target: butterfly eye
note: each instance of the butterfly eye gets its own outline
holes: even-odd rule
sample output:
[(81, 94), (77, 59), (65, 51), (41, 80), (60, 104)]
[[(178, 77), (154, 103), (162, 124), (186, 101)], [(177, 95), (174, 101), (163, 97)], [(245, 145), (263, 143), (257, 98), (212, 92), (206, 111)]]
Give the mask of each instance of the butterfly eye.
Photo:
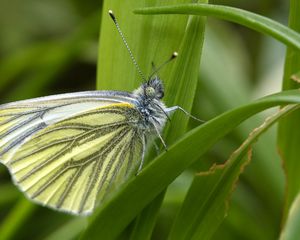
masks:
[(148, 97), (154, 98), (156, 94), (156, 92), (154, 88), (152, 87), (146, 87), (145, 92)]

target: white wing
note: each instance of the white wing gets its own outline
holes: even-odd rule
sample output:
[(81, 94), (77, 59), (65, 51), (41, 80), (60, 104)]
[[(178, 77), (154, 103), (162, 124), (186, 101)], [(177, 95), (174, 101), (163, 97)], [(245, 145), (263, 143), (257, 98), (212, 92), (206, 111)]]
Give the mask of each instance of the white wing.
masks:
[(125, 102), (130, 103), (136, 103), (136, 101), (130, 93), (113, 91), (89, 91), (87, 92), (82, 92), (56, 95), (21, 101), (0, 105), (0, 162), (7, 163), (11, 158), (17, 149), (28, 139), (34, 134), (48, 126), (62, 120), (89, 110), (115, 103)]

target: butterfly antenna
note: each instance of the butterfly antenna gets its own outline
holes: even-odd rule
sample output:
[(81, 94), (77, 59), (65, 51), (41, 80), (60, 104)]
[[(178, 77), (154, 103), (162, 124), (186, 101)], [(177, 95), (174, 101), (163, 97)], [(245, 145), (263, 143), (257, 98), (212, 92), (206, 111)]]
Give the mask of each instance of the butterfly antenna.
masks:
[(130, 57), (138, 72), (143, 81), (146, 82), (146, 78), (142, 71), (141, 70), (131, 50), (121, 29), (115, 16), (112, 10), (109, 10), (109, 14), (113, 21), (119, 33), (126, 48), (129, 53)]
[(152, 66), (154, 69), (150, 76), (149, 75), (149, 79), (150, 79), (157, 73), (167, 64), (173, 60), (178, 56), (178, 53), (177, 52), (173, 52), (173, 53), (169, 59), (163, 63), (158, 67), (157, 68), (155, 67), (153, 62), (152, 61)]

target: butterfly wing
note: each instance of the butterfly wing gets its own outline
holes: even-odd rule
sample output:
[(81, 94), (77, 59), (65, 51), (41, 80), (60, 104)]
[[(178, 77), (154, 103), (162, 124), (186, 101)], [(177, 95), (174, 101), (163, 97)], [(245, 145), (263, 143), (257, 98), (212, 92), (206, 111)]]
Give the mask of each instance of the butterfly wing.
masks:
[[(11, 147), (3, 156), (6, 156), (5, 164), (9, 168), (15, 183), (29, 198), (46, 206), (76, 214), (88, 214), (92, 212), (97, 201), (103, 200), (114, 186), (123, 182), (138, 165), (144, 150), (143, 138), (136, 124), (139, 119), (139, 114), (135, 106), (127, 102), (122, 103), (111, 103), (85, 111), (81, 111), (43, 127), (18, 143), (18, 147)], [(10, 132), (16, 131), (11, 123)], [(29, 127), (22, 132), (29, 133)]]
[(63, 94), (33, 99), (0, 105), (0, 162), (5, 163), (9, 161), (18, 147), (27, 139), (32, 135), (44, 128), (63, 119), (97, 107), (105, 106), (112, 103), (131, 102), (134, 100), (129, 93), (110, 91), (91, 91), (89, 92), (83, 92), (67, 94)]

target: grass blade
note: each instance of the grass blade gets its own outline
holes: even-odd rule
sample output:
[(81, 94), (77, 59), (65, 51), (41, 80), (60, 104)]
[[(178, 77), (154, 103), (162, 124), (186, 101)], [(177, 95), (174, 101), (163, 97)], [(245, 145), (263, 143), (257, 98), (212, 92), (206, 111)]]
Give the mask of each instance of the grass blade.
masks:
[[(197, 86), (200, 61), (202, 54), (202, 48), (204, 39), (205, 19), (202, 17), (192, 16), (189, 20), (181, 46), (179, 49), (179, 56), (176, 60), (171, 76), (168, 81), (168, 87), (166, 90), (166, 101), (169, 106), (177, 104), (184, 108), (186, 110), (190, 112), (192, 107)], [(145, 228), (148, 224), (148, 232), (152, 232), (153, 226), (165, 194), (165, 190), (153, 201), (153, 205), (146, 208), (139, 217), (134, 229), (132, 239), (147, 239), (150, 235)], [(165, 131), (167, 135), (166, 140), (167, 144), (169, 145), (186, 132), (189, 118), (182, 113), (178, 113), (172, 118), (172, 122)], [(151, 216), (150, 216), (152, 212), (152, 222), (150, 222)], [(142, 228), (144, 231), (140, 232)]]
[(294, 240), (299, 238), (300, 234), (300, 229), (299, 225), (300, 219), (300, 195), (298, 194), (295, 198), (293, 203), (292, 203), (288, 214), (286, 223), (284, 228), (281, 234), (280, 239), (281, 240)]
[[(300, 164), (299, 160), (300, 152), (299, 146), (300, 138), (300, 131), (299, 127), (300, 115), (300, 111), (297, 111), (285, 119), (281, 121), (278, 130), (278, 143), (279, 151), (283, 161), (286, 178), (286, 188), (285, 201), (283, 215), (283, 223), (289, 211), (290, 206), (299, 192), (300, 188), (300, 177), (299, 173), (300, 169)], [(299, 88), (299, 84), (291, 79), (291, 76), (296, 73), (300, 70), (300, 51), (292, 48), (288, 48), (286, 54), (284, 74), (283, 81), (283, 90)], [(296, 31), (300, 32), (300, 18), (299, 14), (300, 10), (300, 2), (297, 0), (291, 0), (290, 5), (289, 26)]]
[[(267, 118), (265, 122), (259, 127), (255, 129), (238, 149), (234, 151), (228, 160), (224, 165), (215, 165), (207, 172), (200, 173), (195, 177), (180, 211), (175, 220), (169, 239), (175, 240), (184, 239), (210, 239), (224, 219), (228, 209), (229, 199), (241, 173), (242, 173), (245, 167), (251, 159), (251, 146), (256, 140), (262, 134), (281, 118), (299, 107), (300, 106), (290, 105), (282, 109), (272, 117)], [(248, 153), (248, 158), (244, 156)]]
[[(198, 21), (196, 16), (190, 23), (187, 32), (186, 30), (187, 16), (178, 17), (176, 16), (162, 16), (152, 17), (138, 16), (131, 14), (133, 9), (142, 5), (140, 2), (132, 1), (122, 4), (118, 1), (107, 1), (104, 5), (104, 10), (101, 29), (97, 80), (99, 89), (127, 90), (131, 91), (139, 86), (141, 81), (125, 47), (112, 21), (107, 14), (108, 9), (112, 9), (115, 14), (130, 47), (137, 61), (145, 75), (148, 76), (151, 71), (151, 60), (157, 66), (169, 58), (174, 51), (179, 51), (179, 57), (172, 63), (163, 68), (158, 74), (163, 80), (166, 86), (166, 102), (171, 107), (175, 102), (184, 106), (188, 109), (191, 109), (194, 94), (190, 94), (189, 98), (173, 99), (168, 98), (169, 92), (173, 92), (175, 97), (182, 96), (186, 96), (187, 86), (189, 91), (195, 92), (198, 79), (197, 79), (203, 39), (203, 31), (198, 32), (204, 27), (199, 25)], [(131, 236), (132, 239), (147, 238), (151, 232), (164, 194), (156, 199), (153, 203), (144, 210), (138, 218)], [(167, 4), (177, 4), (185, 2), (181, 0), (171, 0), (164, 2)], [(172, 120), (173, 125), (185, 126), (179, 123), (183, 118), (176, 120)], [(154, 1), (147, 1), (142, 4), (150, 5), (156, 4)], [(177, 88), (180, 81), (182, 88)], [(168, 146), (172, 141), (167, 140)], [(195, 51), (191, 52), (189, 47)], [(185, 88), (183, 85), (188, 82)], [(187, 116), (184, 121), (187, 123)], [(177, 137), (173, 135), (173, 140)]]
[(129, 181), (104, 204), (96, 212), (90, 219), (90, 223), (87, 229), (83, 234), (82, 239), (93, 239), (97, 237), (99, 239), (114, 239), (142, 209), (158, 195), (169, 184), (181, 173), (209, 149), (220, 139), (232, 130), (243, 121), (255, 114), (268, 108), (283, 104), (292, 103), (300, 103), (300, 94), (299, 90), (292, 90), (271, 95), (244, 106), (229, 111), (211, 120), (187, 133), (180, 141), (170, 147), (168, 153), (163, 153), (142, 170), (139, 175), (133, 178)]
[[(136, 60), (145, 76), (148, 76), (152, 70), (151, 64), (152, 60), (156, 65), (159, 65), (170, 57), (173, 52), (178, 50), (183, 37), (187, 20), (187, 16), (178, 17), (174, 16), (162, 16), (152, 17), (139, 16), (132, 13), (133, 9), (143, 6), (155, 5), (156, 1), (152, 0), (140, 1), (136, 1), (130, 0), (123, 4), (116, 0), (104, 1), (100, 33), (97, 75), (97, 89), (106, 89), (126, 91), (132, 91), (140, 85), (142, 81), (135, 68), (124, 44), (121, 39), (113, 22), (107, 13), (109, 9), (113, 10), (116, 17)], [(160, 73), (161, 78), (165, 82), (169, 79), (171, 70), (174, 66), (174, 63), (169, 63)], [(165, 4), (183, 3), (183, 0), (166, 0)]]
[(135, 13), (142, 14), (191, 14), (207, 16), (211, 16), (226, 20), (240, 24), (257, 31), (271, 36), (279, 41), (283, 42), (286, 45), (295, 49), (300, 49), (300, 34), (285, 26), (279, 23), (268, 18), (251, 12), (236, 8), (218, 5), (202, 4), (182, 4), (184, 5), (170, 6), (156, 7), (140, 9), (135, 10)]

